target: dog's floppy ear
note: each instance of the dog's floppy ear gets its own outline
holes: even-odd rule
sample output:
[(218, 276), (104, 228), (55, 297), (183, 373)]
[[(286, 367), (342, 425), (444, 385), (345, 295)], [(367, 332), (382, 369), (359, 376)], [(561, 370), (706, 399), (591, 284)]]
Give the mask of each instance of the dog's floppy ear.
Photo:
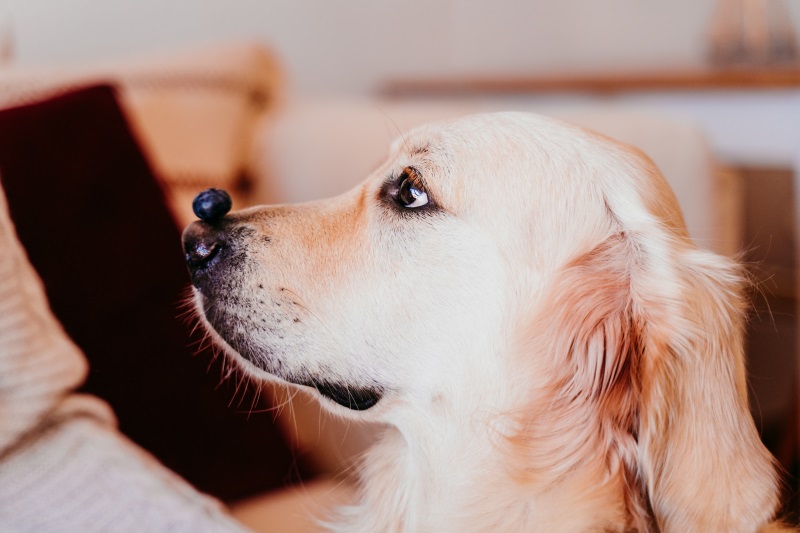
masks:
[[(577, 483), (568, 491), (584, 505), (591, 499), (594, 519), (602, 521), (601, 513), (613, 524), (625, 519), (635, 531), (650, 531), (651, 521), (644, 486), (639, 476), (637, 442), (641, 360), (643, 356), (645, 325), (632, 297), (631, 258), (630, 242), (622, 232), (611, 236), (595, 248), (573, 260), (558, 273), (540, 304), (534, 320), (522, 334), (527, 345), (521, 353), (535, 352), (534, 360), (547, 365), (538, 372), (550, 376), (534, 396), (531, 407), (516, 417), (520, 430), (511, 439), (514, 455), (521, 463), (522, 481), (558, 487), (579, 472)], [(621, 489), (624, 496), (624, 507), (618, 507), (617, 495)], [(610, 495), (610, 500), (598, 499), (598, 494)]]
[(756, 531), (772, 518), (778, 503), (778, 484), (772, 458), (761, 442), (748, 408), (743, 347), (743, 325), (746, 306), (742, 293), (743, 279), (737, 266), (727, 259), (696, 249), (687, 239), (639, 235), (632, 263), (632, 296), (644, 322), (643, 351), (639, 369), (640, 393), (638, 443), (639, 465), (654, 516), (661, 531)]
[[(565, 267), (553, 282), (528, 342), (550, 365), (551, 385), (541, 390), (535, 404), (546, 406), (533, 416), (520, 417), (521, 431), (511, 440), (517, 457), (524, 461), (527, 482), (547, 478), (551, 484), (568, 478), (571, 472), (581, 471), (585, 479), (600, 479), (599, 484), (617, 483), (624, 495), (624, 510), (630, 527), (637, 531), (688, 532), (729, 531), (756, 531), (772, 518), (778, 503), (778, 484), (771, 456), (761, 442), (747, 405), (742, 337), (745, 303), (741, 293), (743, 282), (737, 267), (727, 259), (699, 250), (684, 236), (673, 236), (660, 227), (652, 231), (615, 234)], [(595, 492), (613, 492), (596, 486)]]

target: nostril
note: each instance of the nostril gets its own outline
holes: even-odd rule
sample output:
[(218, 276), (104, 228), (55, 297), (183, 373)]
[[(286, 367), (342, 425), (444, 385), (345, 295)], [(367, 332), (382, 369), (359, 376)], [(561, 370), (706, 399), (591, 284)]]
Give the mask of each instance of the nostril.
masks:
[(216, 257), (221, 253), (225, 246), (224, 231), (218, 228), (199, 221), (191, 224), (185, 229), (183, 236), (183, 247), (185, 260), (189, 269), (193, 272), (206, 266)]
[(188, 266), (193, 269), (196, 269), (210, 262), (218, 254), (222, 247), (221, 243), (216, 242), (210, 243), (200, 242), (195, 245), (187, 249), (185, 253), (185, 259)]

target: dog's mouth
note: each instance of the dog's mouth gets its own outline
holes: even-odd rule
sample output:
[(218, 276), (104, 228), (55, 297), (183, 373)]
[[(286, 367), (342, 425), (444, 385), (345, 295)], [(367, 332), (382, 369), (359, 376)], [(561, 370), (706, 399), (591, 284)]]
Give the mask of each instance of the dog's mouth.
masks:
[(325, 382), (327, 383), (299, 383), (299, 384), (314, 388), (322, 395), (342, 406), (352, 410), (361, 411), (369, 409), (378, 403), (382, 397), (382, 391), (374, 388), (365, 388), (353, 387)]

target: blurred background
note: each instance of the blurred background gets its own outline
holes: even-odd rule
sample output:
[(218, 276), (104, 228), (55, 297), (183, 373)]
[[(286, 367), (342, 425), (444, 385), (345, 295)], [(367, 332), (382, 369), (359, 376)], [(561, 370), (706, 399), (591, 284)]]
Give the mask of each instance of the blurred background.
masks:
[[(754, 418), (767, 444), (789, 474), (788, 511), (796, 510), (798, 462), (798, 222), (800, 155), (800, 3), (795, 0), (674, 0), (667, 2), (632, 0), (493, 0), (408, 0), (402, 3), (359, 0), (183, 0), (0, 0), (0, 103), (5, 107), (36, 102), (91, 83), (114, 85), (135, 137), (163, 187), (178, 225), (189, 223), (191, 196), (206, 186), (223, 186), (234, 192), (237, 207), (258, 203), (306, 201), (339, 193), (360, 182), (379, 162), (389, 142), (402, 131), (423, 122), (477, 111), (514, 109), (539, 112), (571, 120), (638, 146), (654, 159), (675, 189), (693, 236), (706, 248), (744, 259), (756, 283), (752, 295), (755, 310), (748, 325), (748, 356)], [(278, 418), (285, 434), (314, 471), (338, 476), (370, 440), (374, 428), (349, 428), (319, 412), (313, 402), (294, 400), (297, 423)], [(269, 402), (283, 402), (282, 391), (270, 391)], [(128, 400), (122, 397), (108, 399), (116, 409)], [(256, 489), (229, 493), (248, 497)]]
[[(725, 4), (757, 5), (744, 13), (758, 27), (766, 22), (780, 40), (787, 27), (800, 25), (800, 6), (795, 0), (752, 2), (705, 0), (675, 0), (667, 3), (610, 0), (600, 3), (577, 0), (498, 0), (490, 4), (476, 0), (412, 0), (393, 2), (302, 0), (237, 0), (234, 4), (216, 0), (156, 0), (97, 2), (90, 0), (5, 0), (1, 4), (12, 25), (15, 61), (26, 64), (104, 60), (228, 40), (254, 39), (268, 44), (278, 55), (287, 74), (287, 90), (300, 94), (370, 95), (392, 80), (460, 76), (529, 76), (538, 74), (591, 72), (607, 74), (611, 71), (642, 69), (652, 72), (664, 68), (708, 67), (712, 32), (726, 33), (715, 25), (715, 16), (725, 20)], [(769, 10), (765, 20), (758, 20), (759, 3)], [(753, 47), (763, 46), (755, 37)]]

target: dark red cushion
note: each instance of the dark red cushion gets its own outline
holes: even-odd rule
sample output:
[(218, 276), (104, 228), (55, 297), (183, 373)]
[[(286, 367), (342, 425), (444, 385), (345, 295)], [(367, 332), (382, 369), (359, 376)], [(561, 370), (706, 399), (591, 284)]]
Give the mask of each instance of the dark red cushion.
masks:
[(179, 307), (188, 292), (189, 280), (182, 256), (179, 230), (166, 206), (163, 191), (132, 136), (111, 87), (98, 85), (37, 103), (0, 112), (0, 176), (20, 238), (45, 285), (53, 311), (90, 361), (90, 375), (83, 390), (108, 400), (118, 417), (121, 430), (198, 488), (228, 500), (284, 484), (299, 473), (292, 454), (269, 412), (246, 413), (254, 406), (263, 411), (264, 403), (256, 404), (252, 386), (245, 395), (231, 380), (218, 387), (222, 368), (209, 349), (198, 350), (201, 333), (191, 334), (189, 324), (179, 318)]

